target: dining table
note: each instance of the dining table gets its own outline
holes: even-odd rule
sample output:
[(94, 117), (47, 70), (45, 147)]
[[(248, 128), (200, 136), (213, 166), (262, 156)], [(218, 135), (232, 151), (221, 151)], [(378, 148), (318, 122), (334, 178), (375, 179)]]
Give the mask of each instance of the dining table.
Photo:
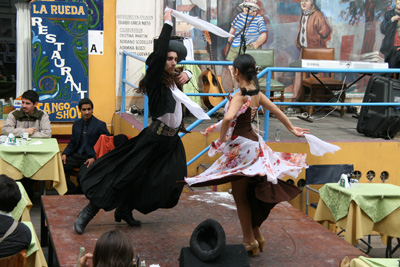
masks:
[(329, 183), (320, 188), (320, 197), (316, 211), (313, 219), (328, 228), (331, 223), (344, 230), (344, 240), (354, 245), (365, 236), (377, 231), (381, 236), (382, 241), (386, 246), (388, 238), (400, 238), (400, 187), (389, 183), (358, 183), (349, 188), (345, 188), (337, 183)]
[(57, 139), (53, 138), (31, 138), (26, 142), (21, 142), (21, 138), (16, 138), (16, 142), (3, 142), (0, 146), (0, 172), (7, 175), (15, 180), (19, 180), (25, 177), (43, 182), (48, 181), (52, 181), (52, 187), (56, 189), (61, 196), (67, 192), (67, 187), (60, 150), (58, 144)]
[(26, 254), (27, 258), (27, 262), (26, 267), (47, 267), (48, 265), (42, 249), (39, 241), (34, 227), (31, 221), (30, 214), (30, 210), (32, 206), (32, 203), (27, 194), (23, 186), (19, 181), (17, 184), (21, 193), (21, 198), (17, 205), (11, 213), (11, 215), (15, 220), (19, 221), (27, 226), (30, 230), (32, 234), (32, 238)]
[(399, 265), (400, 260), (397, 258), (398, 259), (376, 258), (370, 258), (362, 256), (358, 257), (360, 258), (355, 258), (350, 261), (350, 267), (399, 267), (400, 263)]

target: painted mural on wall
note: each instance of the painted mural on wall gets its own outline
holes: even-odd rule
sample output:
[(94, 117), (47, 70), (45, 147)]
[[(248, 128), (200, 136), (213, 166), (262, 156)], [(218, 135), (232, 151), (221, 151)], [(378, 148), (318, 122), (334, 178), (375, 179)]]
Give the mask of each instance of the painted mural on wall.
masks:
[[(400, 0), (284, 0), (280, 1), (264, 0), (178, 0), (176, 8), (178, 10), (214, 23), (225, 30), (235, 34), (240, 34), (232, 40), (211, 36), (213, 54), (219, 60), (224, 60), (227, 42), (231, 42), (229, 54), (239, 51), (241, 35), (240, 30), (248, 24), (245, 36), (247, 43), (247, 49), (274, 49), (275, 55), (275, 66), (286, 67), (292, 62), (299, 59), (301, 49), (305, 47), (327, 47), (335, 49), (335, 60), (342, 60), (383, 62), (393, 48), (400, 47)], [(183, 23), (177, 22), (177, 34), (193, 38), (195, 50), (195, 59), (209, 60), (209, 54), (201, 32), (192, 29)], [(275, 78), (285, 85), (285, 91), (294, 93), (292, 97), (296, 98), (299, 87), (294, 73), (276, 73)], [(218, 75), (222, 75), (224, 87), (232, 87), (231, 75), (226, 67), (220, 67)], [(365, 91), (366, 81), (362, 81), (353, 86), (349, 91), (360, 92)], [(349, 83), (357, 78), (358, 74), (348, 74), (346, 78)], [(228, 60), (232, 58), (228, 53)]]
[(78, 103), (80, 99), (88, 96), (88, 12), (86, 3), (79, 3), (36, 1), (31, 3), (32, 58), (33, 80), (32, 88), (38, 93), (40, 102), (39, 108), (43, 110), (49, 114), (51, 121), (73, 121), (79, 116), (78, 107)]

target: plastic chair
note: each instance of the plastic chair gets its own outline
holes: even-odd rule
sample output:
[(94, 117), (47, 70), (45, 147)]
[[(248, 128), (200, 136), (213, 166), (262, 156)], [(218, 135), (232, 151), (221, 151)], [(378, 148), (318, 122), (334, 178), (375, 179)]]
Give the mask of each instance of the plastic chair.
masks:
[(319, 194), (319, 190), (318, 190), (310, 185), (322, 185), (328, 183), (337, 183), (339, 180), (341, 175), (345, 173), (345, 174), (353, 172), (354, 168), (353, 164), (333, 164), (329, 165), (310, 165), (306, 170), (306, 213), (308, 216), (308, 208), (311, 207), (316, 209), (318, 203), (310, 203), (309, 197), (310, 191)]
[[(315, 76), (309, 73), (304, 72), (302, 76), (302, 85), (300, 99), (301, 102), (333, 102), (332, 100), (344, 102), (346, 97), (345, 93), (346, 85), (340, 80), (334, 78), (334, 73), (328, 73), (328, 77), (323, 75)], [(334, 60), (334, 48), (303, 48), (301, 53), (302, 53), (301, 59), (322, 60)], [(308, 113), (310, 116), (313, 112), (313, 106), (308, 106)], [(344, 106), (341, 106), (340, 111), (341, 116), (345, 115), (344, 114)], [(306, 100), (306, 89), (309, 90), (309, 96)]]
[(27, 250), (25, 249), (18, 253), (8, 257), (2, 258), (0, 258), (0, 267), (25, 267), (27, 259), (26, 258), (26, 254)]
[[(255, 50), (246, 50), (246, 54), (252, 55), (255, 60), (257, 65), (257, 66), (263, 69), (267, 67), (274, 67), (274, 50), (272, 49), (259, 49)], [(271, 101), (278, 100), (281, 102), (284, 102), (284, 84), (281, 83), (273, 79), (273, 75), (271, 81), (271, 86), (270, 97)], [(266, 75), (259, 80), (260, 88), (263, 92), (266, 92), (267, 77)], [(275, 97), (275, 93), (280, 93), (280, 95)]]

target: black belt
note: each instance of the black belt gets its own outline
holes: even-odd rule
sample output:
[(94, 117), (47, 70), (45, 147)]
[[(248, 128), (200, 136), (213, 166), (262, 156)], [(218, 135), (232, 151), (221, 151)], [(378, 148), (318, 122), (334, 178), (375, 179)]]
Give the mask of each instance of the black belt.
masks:
[(166, 125), (162, 122), (158, 120), (154, 120), (149, 127), (149, 129), (158, 135), (169, 136), (174, 136), (179, 132), (179, 128), (172, 128)]

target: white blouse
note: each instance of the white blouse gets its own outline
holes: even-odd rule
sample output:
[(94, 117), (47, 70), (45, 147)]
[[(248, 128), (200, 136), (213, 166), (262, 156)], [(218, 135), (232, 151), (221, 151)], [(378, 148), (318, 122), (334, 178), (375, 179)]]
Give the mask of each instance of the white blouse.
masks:
[(159, 120), (168, 126), (172, 128), (177, 128), (180, 126), (182, 119), (182, 105), (183, 103), (188, 110), (198, 119), (211, 119), (198, 104), (194, 102), (181, 91), (177, 87), (175, 83), (170, 89), (174, 98), (176, 102), (175, 109), (174, 113), (167, 113), (157, 119)]

